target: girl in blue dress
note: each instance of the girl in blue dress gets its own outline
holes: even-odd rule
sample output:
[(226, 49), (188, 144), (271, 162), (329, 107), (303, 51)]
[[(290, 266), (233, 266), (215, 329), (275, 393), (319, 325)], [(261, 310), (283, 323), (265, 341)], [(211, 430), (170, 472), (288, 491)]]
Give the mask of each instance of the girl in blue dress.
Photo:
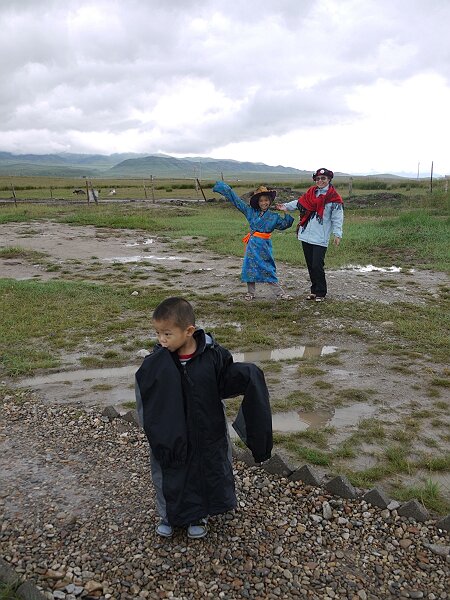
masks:
[(238, 196), (231, 187), (222, 181), (217, 181), (212, 191), (222, 195), (234, 205), (246, 218), (249, 224), (250, 231), (243, 239), (246, 246), (242, 269), (241, 280), (247, 284), (247, 293), (244, 298), (250, 301), (255, 298), (256, 282), (269, 283), (273, 289), (275, 296), (280, 299), (293, 299), (290, 295), (285, 293), (278, 281), (271, 240), (271, 234), (275, 229), (282, 230), (289, 228), (293, 222), (293, 218), (287, 214), (283, 217), (268, 209), (276, 195), (276, 190), (271, 190), (264, 186), (260, 186), (250, 197), (250, 207)]

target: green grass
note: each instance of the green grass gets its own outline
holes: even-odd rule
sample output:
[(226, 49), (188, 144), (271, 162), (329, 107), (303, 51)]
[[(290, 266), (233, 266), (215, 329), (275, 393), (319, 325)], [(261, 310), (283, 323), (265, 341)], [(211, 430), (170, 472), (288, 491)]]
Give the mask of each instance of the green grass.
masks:
[(41, 259), (47, 255), (45, 253), (27, 249), (19, 246), (13, 246), (11, 247), (0, 247), (0, 258), (7, 259), (24, 259), (36, 261)]
[(15, 592), (20, 584), (7, 584), (1, 581), (0, 582), (0, 600), (21, 600), (21, 597)]
[(307, 411), (312, 411), (315, 407), (315, 400), (310, 394), (301, 390), (297, 390), (290, 393), (287, 397), (280, 399), (272, 400), (271, 404), (273, 412), (281, 412), (297, 408), (301, 408)]
[[(338, 249), (331, 245), (327, 253), (327, 264), (329, 268), (340, 267), (349, 264), (363, 264), (371, 262), (381, 266), (397, 265), (402, 267), (425, 268), (448, 271), (450, 260), (448, 245), (448, 209), (444, 200), (436, 194), (430, 207), (424, 200), (417, 202), (415, 208), (408, 207), (391, 211), (384, 208), (380, 220), (364, 210), (346, 209), (344, 240)], [(196, 240), (196, 248), (201, 246), (220, 254), (242, 256), (243, 250), (241, 239), (248, 229), (245, 219), (236, 209), (227, 204), (191, 204), (187, 206), (168, 206), (163, 209), (149, 205), (118, 204), (60, 206), (36, 205), (2, 206), (0, 212), (0, 223), (47, 218), (78, 225), (91, 225), (102, 227), (141, 229), (178, 238), (185, 236), (191, 238), (193, 232), (205, 241)], [(283, 232), (276, 232), (273, 238), (276, 259), (296, 265), (303, 258), (293, 228)]]
[(417, 463), (418, 467), (424, 468), (432, 472), (438, 471), (442, 472), (450, 471), (450, 453), (447, 453), (441, 456), (427, 456)]
[(86, 340), (101, 341), (114, 331), (127, 330), (131, 327), (138, 328), (140, 321), (138, 311), (142, 314), (164, 298), (163, 291), (148, 288), (138, 296), (131, 296), (128, 288), (115, 289), (111, 287), (91, 284), (59, 281), (48, 282), (0, 280), (0, 299), (2, 307), (2, 318), (0, 322), (0, 361), (4, 371), (10, 375), (26, 374), (38, 369), (56, 367), (59, 363), (59, 350), (83, 349)]
[(394, 489), (394, 494), (395, 498), (401, 501), (407, 501), (413, 499), (417, 499), (427, 508), (440, 514), (448, 514), (450, 511), (450, 503), (441, 493), (439, 485), (430, 479), (429, 479), (421, 486), (417, 485), (404, 487), (405, 486), (396, 486)]

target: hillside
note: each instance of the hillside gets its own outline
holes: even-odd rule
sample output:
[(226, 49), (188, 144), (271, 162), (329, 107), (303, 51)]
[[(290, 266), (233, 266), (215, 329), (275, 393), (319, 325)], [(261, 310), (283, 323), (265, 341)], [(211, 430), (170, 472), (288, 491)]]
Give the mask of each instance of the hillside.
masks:
[(310, 176), (310, 172), (282, 166), (271, 166), (261, 163), (244, 162), (206, 158), (179, 158), (152, 155), (143, 158), (131, 159), (126, 160), (116, 165), (109, 170), (110, 175), (125, 177), (132, 177), (137, 176), (148, 177), (152, 175), (160, 177), (185, 178), (200, 177), (198, 178), (215, 179), (220, 178), (221, 173), (229, 177), (252, 177), (263, 174), (271, 175), (275, 174), (301, 177)]
[(142, 154), (125, 153), (108, 155), (63, 153), (59, 154), (14, 154), (7, 152), (0, 152), (0, 176), (54, 176), (135, 178), (148, 178), (152, 175), (159, 178), (200, 178), (213, 179), (220, 178), (221, 173), (229, 177), (246, 179), (264, 175), (299, 177), (310, 177), (310, 172), (282, 166), (271, 166), (261, 163), (244, 162), (196, 157), (178, 158), (161, 154), (146, 156)]

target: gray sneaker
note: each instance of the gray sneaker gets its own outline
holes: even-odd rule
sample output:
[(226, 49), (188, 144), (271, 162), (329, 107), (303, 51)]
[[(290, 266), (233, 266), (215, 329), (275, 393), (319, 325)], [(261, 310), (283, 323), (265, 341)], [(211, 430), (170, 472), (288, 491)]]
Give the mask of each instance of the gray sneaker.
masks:
[(206, 536), (208, 531), (207, 526), (207, 518), (199, 520), (198, 522), (189, 525), (187, 530), (187, 534), (188, 538), (193, 539), (198, 539), (202, 538)]
[(172, 537), (173, 533), (173, 527), (168, 523), (163, 520), (162, 519), (158, 525), (157, 525), (156, 529), (156, 533), (161, 536), (164, 537), (168, 538)]

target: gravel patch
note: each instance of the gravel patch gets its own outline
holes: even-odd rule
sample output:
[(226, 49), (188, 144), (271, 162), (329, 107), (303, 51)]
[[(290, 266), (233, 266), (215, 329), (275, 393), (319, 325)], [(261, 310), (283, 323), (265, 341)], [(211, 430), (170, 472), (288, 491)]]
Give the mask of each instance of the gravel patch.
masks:
[(259, 468), (234, 462), (239, 509), (210, 520), (210, 534), (203, 540), (188, 540), (184, 530), (178, 530), (170, 541), (157, 537), (154, 530), (156, 516), (148, 465), (148, 448), (144, 434), (129, 422), (101, 417), (101, 408), (78, 405), (50, 405), (26, 390), (4, 395), (0, 410), (0, 512), (1, 516), (0, 555), (29, 581), (35, 582), (47, 598), (66, 600), (98, 598), (124, 600), (138, 598), (161, 599), (232, 598), (276, 599), (305, 598), (348, 598), (352, 600), (395, 598), (445, 599), (450, 585), (449, 537), (431, 521), (419, 523), (398, 515), (398, 511), (373, 507), (362, 498), (348, 499), (335, 497), (326, 490), (272, 475)]

